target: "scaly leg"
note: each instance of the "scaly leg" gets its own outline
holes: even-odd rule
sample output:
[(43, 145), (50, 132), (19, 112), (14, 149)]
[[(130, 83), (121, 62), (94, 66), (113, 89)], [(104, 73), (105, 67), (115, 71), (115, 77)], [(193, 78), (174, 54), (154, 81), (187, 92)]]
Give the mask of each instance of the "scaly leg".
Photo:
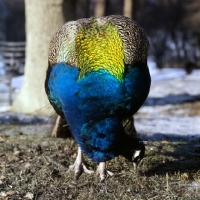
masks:
[(115, 174), (107, 170), (106, 169), (106, 162), (100, 162), (98, 167), (96, 173), (100, 175), (100, 181), (103, 181), (105, 179), (106, 175), (106, 173), (111, 176), (112, 176)]
[(80, 148), (78, 148), (78, 154), (74, 164), (69, 166), (69, 168), (67, 172), (73, 171), (75, 172), (75, 176), (77, 180), (78, 179), (82, 173), (83, 172), (90, 174), (94, 173), (94, 171), (87, 169), (87, 166), (86, 168), (85, 163), (83, 155)]

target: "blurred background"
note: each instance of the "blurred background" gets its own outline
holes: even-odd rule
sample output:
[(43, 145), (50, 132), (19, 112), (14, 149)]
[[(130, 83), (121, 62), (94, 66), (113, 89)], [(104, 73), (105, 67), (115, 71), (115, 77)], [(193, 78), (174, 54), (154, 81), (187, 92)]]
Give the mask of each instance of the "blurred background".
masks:
[[(150, 55), (151, 60), (155, 63), (157, 68), (163, 68), (167, 67), (174, 68), (183, 68), (187, 67), (196, 68), (200, 65), (200, 49), (199, 51), (200, 43), (200, 5), (198, 0), (151, 0), (93, 0), (66, 0), (66, 6), (71, 7), (71, 12), (65, 13), (66, 21), (85, 17), (109, 15), (116, 14), (127, 15), (137, 21), (141, 25), (148, 35), (151, 44)], [(25, 26), (25, 5), (24, 0), (0, 0), (0, 41), (10, 41), (14, 42), (21, 41), (26, 41)], [(97, 7), (97, 2), (100, 4)]]
[[(200, 68), (200, 0), (0, 0), (0, 199), (115, 199), (196, 199), (200, 199)], [(92, 176), (87, 177), (83, 175), (79, 182), (66, 172), (69, 165), (74, 161), (76, 154), (75, 142), (71, 138), (64, 140), (47, 137), (51, 134), (58, 137), (68, 137), (67, 126), (57, 122), (55, 114), (46, 96), (44, 85), (48, 63), (48, 51), (50, 41), (57, 31), (65, 22), (93, 16), (97, 17), (115, 14), (124, 15), (134, 19), (146, 32), (150, 42), (148, 64), (152, 81), (149, 95), (144, 104), (134, 116), (134, 122), (139, 138), (145, 141), (146, 156), (138, 168), (138, 173), (133, 172), (131, 163), (115, 159), (108, 164), (108, 169), (117, 175), (109, 178), (102, 184)], [(88, 163), (94, 169), (94, 164)], [(63, 129), (64, 134), (60, 133)]]
[[(117, 14), (124, 15), (134, 19), (144, 29), (148, 36), (150, 43), (150, 47), (148, 63), (152, 79), (151, 91), (147, 100), (144, 105), (136, 116), (136, 123), (145, 118), (151, 122), (138, 123), (138, 128), (140, 132), (165, 133), (168, 128), (173, 127), (172, 133), (184, 133), (199, 134), (200, 114), (200, 5), (199, 0), (108, 0), (12, 0), (0, 0), (0, 106), (0, 112), (11, 111), (32, 114), (46, 114), (46, 110), (50, 109), (44, 90), (44, 83), (47, 66), (49, 42), (57, 30), (61, 26), (67, 21), (94, 16), (98, 17), (101, 16)], [(172, 121), (177, 123), (171, 126)]]

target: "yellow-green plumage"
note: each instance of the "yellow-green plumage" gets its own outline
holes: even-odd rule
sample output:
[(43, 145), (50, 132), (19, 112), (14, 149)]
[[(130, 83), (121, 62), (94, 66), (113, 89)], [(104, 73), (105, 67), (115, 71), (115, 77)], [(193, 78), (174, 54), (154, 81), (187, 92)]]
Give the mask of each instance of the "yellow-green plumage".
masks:
[[(94, 30), (99, 31), (97, 30), (105, 31), (106, 28), (106, 33), (110, 33), (109, 28), (114, 30), (116, 29), (115, 33), (119, 36), (120, 40), (118, 42), (122, 41), (122, 45), (124, 57), (123, 61), (125, 65), (126, 64), (146, 63), (148, 53), (149, 43), (145, 32), (138, 26), (136, 22), (129, 18), (124, 16), (117, 15), (113, 15), (109, 16), (97, 18), (80, 19), (76, 21), (72, 21), (68, 22), (60, 28), (56, 34), (53, 38), (50, 44), (49, 50), (49, 64), (52, 68), (56, 63), (65, 62), (70, 65), (75, 67), (79, 67), (78, 64), (77, 43), (76, 45), (77, 37), (77, 33), (84, 29), (84, 30), (88, 30), (92, 26)], [(121, 53), (121, 44), (118, 49)], [(110, 55), (106, 58), (109, 60)], [(110, 51), (111, 55), (114, 53)], [(116, 44), (116, 48), (118, 47)], [(110, 49), (106, 47), (108, 50)]]
[(76, 46), (77, 58), (78, 62), (77, 65), (80, 69), (80, 73), (79, 78), (80, 78), (89, 72), (104, 69), (108, 71), (113, 75), (119, 80), (121, 80), (123, 76), (124, 70), (124, 57), (123, 46), (122, 41), (119, 35), (117, 27), (111, 23), (106, 23), (101, 26), (100, 27), (97, 23), (95, 19), (94, 22), (85, 26), (80, 27), (77, 34), (76, 39)]

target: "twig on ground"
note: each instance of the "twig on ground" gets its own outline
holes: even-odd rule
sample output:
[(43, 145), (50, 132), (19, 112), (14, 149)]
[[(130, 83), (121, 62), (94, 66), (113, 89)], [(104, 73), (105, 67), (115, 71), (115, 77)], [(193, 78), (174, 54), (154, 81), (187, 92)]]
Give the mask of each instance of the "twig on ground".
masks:
[(44, 156), (45, 160), (49, 163), (62, 169), (68, 169), (66, 167), (59, 163), (53, 160), (48, 156)]

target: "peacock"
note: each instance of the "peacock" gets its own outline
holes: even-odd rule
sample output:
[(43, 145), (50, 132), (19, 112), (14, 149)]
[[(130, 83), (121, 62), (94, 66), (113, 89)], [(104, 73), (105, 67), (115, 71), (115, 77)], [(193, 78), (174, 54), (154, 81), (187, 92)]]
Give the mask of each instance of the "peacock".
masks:
[(137, 165), (144, 155), (145, 149), (143, 142), (136, 135), (133, 123), (133, 116), (139, 109), (147, 98), (150, 88), (151, 80), (147, 63), (147, 59), (149, 44), (146, 34), (135, 21), (127, 17), (119, 15), (110, 15), (112, 16), (86, 18), (68, 22), (63, 25), (57, 32), (50, 43), (48, 61), (48, 66), (45, 83), (45, 88), (49, 101), (59, 116), (65, 119), (74, 138), (78, 146), (78, 153), (74, 164), (69, 167), (69, 171), (74, 171), (77, 180), (83, 171), (87, 173), (93, 173), (93, 171), (88, 169), (85, 164), (83, 154), (94, 162), (98, 162), (97, 173), (103, 181), (106, 175), (113, 173), (106, 169), (106, 161), (110, 160), (120, 155)]

